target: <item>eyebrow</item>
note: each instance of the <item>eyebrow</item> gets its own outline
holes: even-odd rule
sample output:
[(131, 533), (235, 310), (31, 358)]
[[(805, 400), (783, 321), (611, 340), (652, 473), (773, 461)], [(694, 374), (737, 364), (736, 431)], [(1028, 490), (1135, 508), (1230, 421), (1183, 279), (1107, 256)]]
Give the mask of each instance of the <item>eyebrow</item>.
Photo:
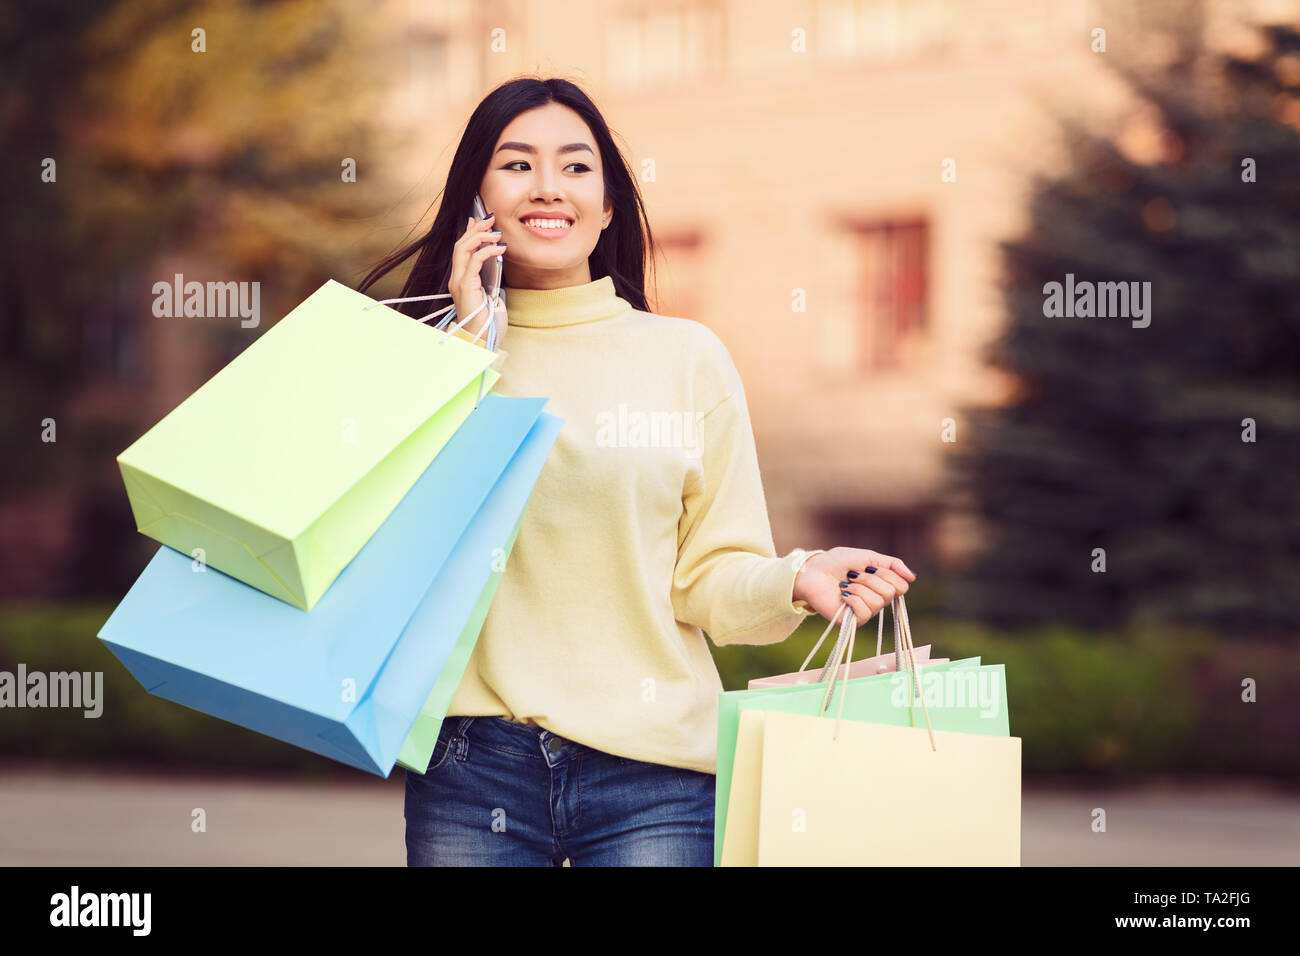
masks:
[[(515, 141), (508, 141), (501, 144), (495, 152), (510, 150), (520, 151), (531, 154), (535, 154), (539, 151), (531, 144)], [(580, 151), (584, 150), (595, 155), (591, 147), (585, 143), (572, 143), (559, 147), (558, 152), (562, 154)]]

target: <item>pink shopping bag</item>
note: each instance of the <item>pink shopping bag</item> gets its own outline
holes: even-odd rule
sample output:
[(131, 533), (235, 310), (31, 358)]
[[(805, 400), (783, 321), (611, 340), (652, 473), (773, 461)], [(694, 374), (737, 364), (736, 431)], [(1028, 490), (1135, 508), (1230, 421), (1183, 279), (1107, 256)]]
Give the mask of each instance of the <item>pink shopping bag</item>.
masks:
[[(748, 690), (803, 685), (826, 681), (829, 676), (823, 667), (820, 671), (806, 668), (846, 605), (842, 605), (797, 672), (753, 679), (748, 682)], [(882, 654), (884, 608), (878, 616), (878, 636), (875, 656), (841, 665), (834, 679), (843, 680), (871, 676), (881, 673), (901, 670), (898, 664), (895, 652)], [(930, 659), (931, 644), (913, 648), (914, 659), (917, 667), (947, 662), (947, 658)], [(837, 656), (832, 648), (831, 657)], [(847, 666), (847, 678), (844, 672)]]

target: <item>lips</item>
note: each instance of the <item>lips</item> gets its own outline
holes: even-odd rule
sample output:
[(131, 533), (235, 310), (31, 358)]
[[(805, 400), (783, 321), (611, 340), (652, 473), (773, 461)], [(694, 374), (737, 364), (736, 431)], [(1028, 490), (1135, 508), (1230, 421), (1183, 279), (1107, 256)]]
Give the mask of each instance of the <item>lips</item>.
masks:
[[(572, 222), (564, 218), (550, 217), (530, 217), (530, 219), (521, 221), (523, 227), (529, 235), (544, 239), (557, 239), (567, 236), (572, 229)], [(555, 225), (538, 225), (537, 222), (558, 223)]]

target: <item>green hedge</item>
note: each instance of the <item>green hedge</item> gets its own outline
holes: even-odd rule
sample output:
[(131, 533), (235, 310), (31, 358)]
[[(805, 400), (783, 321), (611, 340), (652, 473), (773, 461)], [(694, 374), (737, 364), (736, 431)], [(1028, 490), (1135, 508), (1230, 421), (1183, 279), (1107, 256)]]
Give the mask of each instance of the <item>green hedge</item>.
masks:
[[(1300, 781), (1300, 654), (1294, 646), (1221, 641), (1206, 633), (1146, 631), (1140, 634), (1096, 634), (1055, 627), (1015, 638), (959, 622), (935, 620), (920, 602), (908, 610), (917, 643), (934, 645), (935, 656), (958, 658), (980, 654), (986, 662), (1006, 664), (1011, 731), (1022, 738), (1025, 775), (1233, 774)], [(113, 607), (96, 605), (0, 607), (0, 670), (14, 671), (21, 660), (29, 671), (103, 671), (104, 711), (98, 719), (83, 718), (81, 710), (0, 709), (0, 756), (113, 764), (279, 771), (315, 779), (371, 775), (148, 694), (95, 636)], [(714, 648), (725, 688), (742, 689), (751, 677), (796, 670), (826, 623), (813, 617), (785, 642), (771, 646)], [(874, 653), (875, 621), (860, 627), (854, 653), (859, 658)], [(1258, 703), (1242, 703), (1242, 678), (1256, 679)], [(832, 631), (813, 663), (820, 666), (836, 634)], [(892, 628), (887, 620), (885, 650), (892, 649)]]
[(114, 608), (110, 603), (54, 606), (37, 605), (0, 607), (0, 669), (13, 673), (21, 660), (30, 671), (103, 671), (103, 713), (97, 718), (86, 718), (80, 709), (0, 709), (0, 758), (217, 769), (275, 771), (314, 781), (355, 777), (374, 779), (372, 775), (147, 693), (96, 635)]
[[(929, 620), (908, 605), (915, 643), (933, 645), (933, 656), (957, 659), (973, 656), (1006, 666), (1011, 734), (1021, 737), (1025, 775), (1131, 776), (1152, 774), (1238, 775), (1300, 781), (1300, 652), (1295, 645), (1227, 642), (1205, 632), (1148, 630), (1140, 633), (1098, 634), (1058, 626), (1012, 637), (962, 622)], [(796, 671), (826, 625), (825, 619), (812, 618), (784, 643), (762, 647), (725, 647), (714, 650), (725, 689), (742, 689), (751, 677)], [(875, 654), (876, 619), (860, 626), (854, 648), (855, 660)], [(1257, 703), (1243, 703), (1242, 680), (1255, 679)], [(829, 634), (811, 665), (823, 665), (838, 628)], [(892, 650), (892, 621), (886, 619), (884, 651)]]

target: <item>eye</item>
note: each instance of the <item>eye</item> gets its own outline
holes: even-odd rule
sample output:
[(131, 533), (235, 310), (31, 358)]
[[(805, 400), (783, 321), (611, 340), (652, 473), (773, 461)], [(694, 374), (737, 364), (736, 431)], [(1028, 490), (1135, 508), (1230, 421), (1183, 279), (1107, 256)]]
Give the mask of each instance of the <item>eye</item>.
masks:
[[(506, 165), (501, 168), (509, 170), (516, 166), (523, 165), (527, 165), (527, 162), (521, 160), (506, 164)], [(591, 168), (585, 163), (576, 162), (568, 165), (579, 167), (582, 172), (591, 171)]]

